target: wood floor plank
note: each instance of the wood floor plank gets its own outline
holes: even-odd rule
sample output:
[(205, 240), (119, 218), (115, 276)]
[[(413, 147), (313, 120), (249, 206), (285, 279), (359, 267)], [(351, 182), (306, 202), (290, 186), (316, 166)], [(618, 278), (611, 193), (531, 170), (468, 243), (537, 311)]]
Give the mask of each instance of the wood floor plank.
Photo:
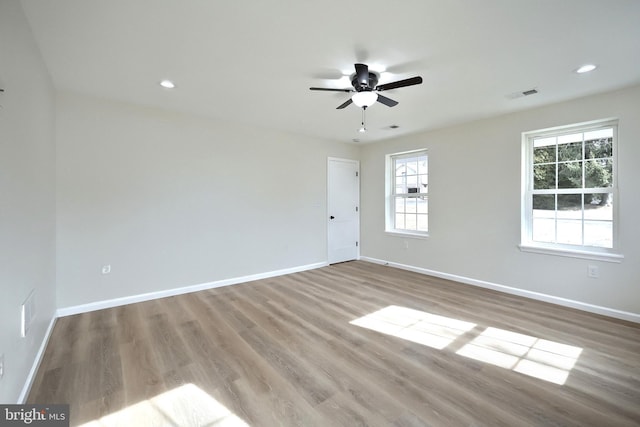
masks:
[[(355, 377), (348, 363), (334, 351), (332, 347), (327, 340), (331, 337), (323, 337), (318, 340), (318, 335), (308, 337), (309, 325), (304, 325), (295, 321), (295, 316), (286, 314), (284, 310), (278, 309), (268, 301), (260, 305), (253, 304), (249, 301), (242, 301), (243, 308), (259, 325), (268, 325), (268, 332), (281, 345), (286, 345), (288, 352), (292, 352), (296, 358), (305, 361), (308, 366), (315, 367), (317, 376), (327, 379), (334, 388), (349, 395), (352, 400), (369, 413), (379, 413), (384, 419), (391, 420), (397, 407), (394, 397), (386, 393), (372, 393), (369, 391), (379, 387), (362, 374)], [(309, 352), (310, 348), (314, 347), (315, 351)]]
[(156, 395), (164, 391), (162, 376), (161, 372), (153, 356), (153, 348), (149, 341), (141, 338), (138, 338), (131, 342), (120, 344), (121, 354), (123, 383), (126, 403), (130, 405), (146, 399), (147, 397)]
[[(640, 325), (366, 262), (356, 261), (299, 273), (61, 318), (57, 320), (28, 400), (32, 403), (70, 403), (72, 425), (111, 420), (135, 422), (144, 419), (176, 425), (237, 421), (252, 426), (549, 426), (640, 426)], [(447, 323), (472, 325), (463, 330), (450, 329)], [(391, 313), (412, 313), (413, 318), (396, 318)], [(387, 327), (385, 334), (372, 327)]]

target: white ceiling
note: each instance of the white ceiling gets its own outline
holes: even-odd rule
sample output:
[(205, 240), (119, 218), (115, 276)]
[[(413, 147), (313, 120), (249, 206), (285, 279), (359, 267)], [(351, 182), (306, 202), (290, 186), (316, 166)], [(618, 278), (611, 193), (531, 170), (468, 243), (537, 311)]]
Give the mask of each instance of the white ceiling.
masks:
[[(222, 1), (190, 0), (22, 0), (23, 6), (56, 88), (139, 104), (346, 142), (359, 138), (364, 143), (522, 109), (529, 108), (640, 83), (640, 0), (406, 0), (394, 2), (379, 0), (244, 0)], [(400, 102), (393, 109), (378, 103), (367, 110), (367, 134), (358, 134), (362, 113), (354, 104), (341, 111), (334, 109), (349, 97), (347, 93), (309, 92), (310, 86), (349, 87), (342, 73), (353, 73), (354, 62), (365, 62), (373, 69), (385, 68), (379, 84), (419, 75), (425, 83), (383, 93)], [(572, 71), (588, 62), (600, 66), (592, 73), (578, 75)], [(166, 77), (175, 81), (178, 87), (170, 91), (159, 87), (158, 82)], [(540, 92), (534, 96), (514, 98), (509, 95), (533, 88)]]

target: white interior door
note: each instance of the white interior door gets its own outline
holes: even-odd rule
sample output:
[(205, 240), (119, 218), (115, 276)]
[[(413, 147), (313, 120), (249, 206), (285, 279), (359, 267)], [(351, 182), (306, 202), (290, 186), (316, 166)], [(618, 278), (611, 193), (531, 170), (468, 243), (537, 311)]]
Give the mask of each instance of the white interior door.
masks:
[(344, 159), (328, 158), (328, 260), (330, 264), (358, 259), (359, 250), (359, 161)]

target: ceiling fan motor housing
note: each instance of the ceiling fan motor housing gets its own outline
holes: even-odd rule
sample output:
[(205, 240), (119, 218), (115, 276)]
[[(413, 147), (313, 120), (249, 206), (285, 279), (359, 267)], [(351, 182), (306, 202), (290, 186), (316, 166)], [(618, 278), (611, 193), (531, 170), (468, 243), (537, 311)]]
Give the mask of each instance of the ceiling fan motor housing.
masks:
[(351, 82), (353, 87), (357, 92), (366, 91), (372, 91), (376, 86), (378, 82), (378, 75), (372, 72), (368, 72), (368, 77), (369, 75), (368, 81), (366, 85), (361, 83), (358, 79), (357, 74), (354, 74)]

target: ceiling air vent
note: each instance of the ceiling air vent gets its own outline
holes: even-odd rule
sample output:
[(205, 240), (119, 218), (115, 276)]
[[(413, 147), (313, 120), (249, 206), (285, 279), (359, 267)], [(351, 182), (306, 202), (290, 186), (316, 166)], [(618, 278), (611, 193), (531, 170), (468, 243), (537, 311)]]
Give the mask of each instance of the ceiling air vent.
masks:
[(537, 89), (533, 88), (534, 89), (528, 89), (530, 90), (516, 92), (506, 95), (507, 100), (508, 99), (515, 99), (527, 96), (533, 95), (538, 93)]

